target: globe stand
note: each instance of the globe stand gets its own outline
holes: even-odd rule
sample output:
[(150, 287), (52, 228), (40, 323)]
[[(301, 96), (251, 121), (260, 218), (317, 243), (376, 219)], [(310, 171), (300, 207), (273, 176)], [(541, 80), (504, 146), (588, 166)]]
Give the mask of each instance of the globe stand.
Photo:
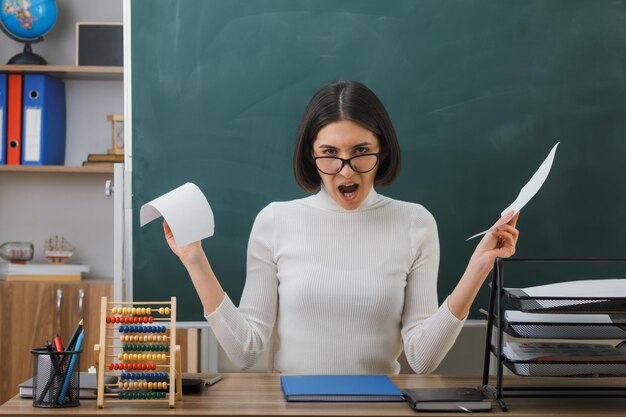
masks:
[(17, 54), (10, 59), (6, 64), (15, 65), (47, 65), (47, 62), (44, 58), (37, 54), (32, 52), (31, 44), (40, 42), (45, 39), (41, 36), (35, 39), (30, 40), (26, 40), (18, 38), (9, 33), (7, 29), (0, 23), (0, 29), (9, 37), (14, 40), (18, 42), (24, 43), (24, 49), (22, 53)]
[(47, 65), (47, 61), (39, 55), (32, 52), (31, 41), (25, 41), (24, 51), (12, 57), (7, 63), (11, 65)]

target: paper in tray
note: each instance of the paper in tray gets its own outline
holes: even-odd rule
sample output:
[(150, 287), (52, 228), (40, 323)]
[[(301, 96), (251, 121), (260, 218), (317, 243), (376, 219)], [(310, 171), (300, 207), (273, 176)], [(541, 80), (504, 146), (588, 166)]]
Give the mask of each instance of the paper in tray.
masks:
[(587, 339), (626, 339), (626, 323), (625, 316), (602, 314), (553, 314), (531, 313), (519, 311), (505, 311), (504, 331), (513, 337), (528, 338)]
[(620, 346), (614, 346), (607, 344), (535, 342), (507, 342), (503, 350), (506, 366), (518, 375), (525, 376), (626, 376), (626, 351)]
[(566, 313), (579, 314), (588, 313), (592, 314), (603, 313), (626, 314), (626, 297), (589, 297), (557, 296), (543, 296), (529, 295), (525, 290), (513, 288), (509, 288), (504, 290), (504, 297), (507, 302), (515, 308), (524, 312), (539, 313)]
[(593, 377), (597, 376), (616, 377), (626, 376), (626, 364), (622, 363), (585, 363), (575, 364), (565, 363), (559, 364), (547, 363), (513, 362), (505, 360), (504, 365), (517, 375), (522, 376), (562, 377)]

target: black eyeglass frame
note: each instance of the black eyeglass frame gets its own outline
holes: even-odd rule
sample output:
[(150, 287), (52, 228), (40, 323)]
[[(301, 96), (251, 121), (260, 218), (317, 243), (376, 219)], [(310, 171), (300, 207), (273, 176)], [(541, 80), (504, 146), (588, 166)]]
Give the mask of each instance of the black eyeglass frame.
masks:
[[(365, 154), (356, 155), (347, 159), (342, 158), (333, 156), (325, 156), (313, 157), (314, 164), (317, 170), (327, 175), (335, 175), (339, 173), (347, 163), (354, 172), (361, 173), (366, 173), (371, 171), (378, 165), (380, 158), (380, 153), (369, 153)], [(360, 171), (356, 169), (352, 164), (352, 160), (363, 156), (376, 156), (376, 161), (373, 166), (369, 170), (365, 171)], [(335, 159), (341, 161), (341, 166), (337, 171), (332, 173), (326, 172), (320, 169), (316, 161), (319, 159)]]

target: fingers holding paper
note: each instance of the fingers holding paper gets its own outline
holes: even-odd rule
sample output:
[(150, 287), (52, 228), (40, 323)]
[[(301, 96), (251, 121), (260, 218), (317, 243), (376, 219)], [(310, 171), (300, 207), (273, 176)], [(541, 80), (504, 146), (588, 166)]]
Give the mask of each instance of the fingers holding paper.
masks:
[(496, 257), (506, 258), (512, 256), (515, 252), (517, 242), (519, 238), (519, 231), (516, 226), (519, 216), (519, 211), (515, 214), (511, 211), (500, 218), (478, 244), (473, 256), (477, 256), (489, 264), (493, 264)]
[(164, 220), (163, 223), (164, 234), (167, 242), (169, 246), (172, 250), (175, 254), (176, 253), (178, 249), (175, 240), (174, 236), (166, 220)]
[(179, 247), (176, 242), (172, 231), (169, 225), (165, 219), (163, 222), (163, 227), (165, 238), (172, 252), (182, 259), (188, 256), (199, 249), (201, 252), (201, 245), (200, 241), (193, 242), (183, 246)]

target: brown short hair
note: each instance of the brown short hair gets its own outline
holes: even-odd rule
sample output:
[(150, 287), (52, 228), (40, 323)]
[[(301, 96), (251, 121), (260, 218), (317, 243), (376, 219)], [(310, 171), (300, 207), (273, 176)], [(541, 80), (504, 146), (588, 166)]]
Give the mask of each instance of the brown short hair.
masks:
[(312, 147), (319, 130), (330, 123), (343, 120), (349, 120), (359, 124), (373, 133), (379, 141), (380, 147), (379, 167), (375, 179), (375, 184), (383, 186), (390, 185), (399, 173), (401, 158), (396, 133), (386, 109), (378, 97), (367, 87), (363, 84), (355, 81), (336, 81), (322, 87), (314, 94), (305, 111), (299, 126), (296, 138), (293, 161), (294, 173), (296, 181), (303, 190), (310, 192), (320, 190), (321, 178), (315, 166), (312, 154)]

